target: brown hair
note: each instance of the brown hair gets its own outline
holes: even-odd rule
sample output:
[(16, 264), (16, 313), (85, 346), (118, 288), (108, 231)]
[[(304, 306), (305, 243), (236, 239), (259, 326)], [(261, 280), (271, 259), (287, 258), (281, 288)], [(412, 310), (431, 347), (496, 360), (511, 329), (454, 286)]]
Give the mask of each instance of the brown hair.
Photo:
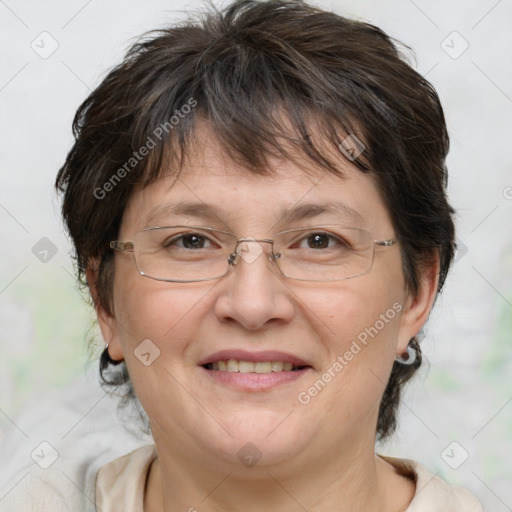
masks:
[[(393, 40), (375, 26), (330, 13), (298, 0), (239, 0), (220, 12), (213, 7), (199, 16), (148, 35), (129, 49), (123, 62), (113, 69), (78, 109), (73, 124), (75, 142), (59, 172), (55, 186), (63, 193), (62, 213), (73, 242), (79, 280), (83, 285), (85, 272), (92, 259), (99, 262), (97, 305), (112, 313), (113, 256), (108, 243), (116, 238), (127, 202), (136, 185), (145, 186), (173, 168), (178, 174), (193, 138), (196, 118), (206, 118), (228, 156), (251, 172), (265, 173), (269, 155), (295, 159), (297, 154), (335, 174), (342, 175), (331, 153), (313, 142), (322, 140), (337, 149), (348, 134), (356, 134), (366, 148), (352, 163), (375, 177), (401, 245), (404, 278), (411, 293), (416, 293), (421, 269), (437, 253), (440, 259), (439, 291), (442, 287), (454, 254), (453, 211), (447, 200), (445, 160), (449, 144), (442, 107), (433, 86), (409, 65)], [(381, 403), (377, 431), (381, 439), (394, 431), (401, 389), (421, 363), (421, 352), (414, 366), (395, 363)], [(410, 341), (420, 351), (416, 338)]]

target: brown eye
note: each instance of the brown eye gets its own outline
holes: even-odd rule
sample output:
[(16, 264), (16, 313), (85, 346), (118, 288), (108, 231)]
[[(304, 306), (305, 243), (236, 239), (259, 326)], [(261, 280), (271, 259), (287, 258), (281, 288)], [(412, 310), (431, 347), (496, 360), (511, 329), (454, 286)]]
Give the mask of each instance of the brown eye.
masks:
[(203, 248), (205, 244), (205, 238), (199, 235), (195, 234), (189, 234), (191, 235), (186, 235), (181, 238), (184, 247), (188, 249), (194, 249)]
[(207, 247), (211, 242), (209, 239), (202, 235), (197, 233), (189, 233), (169, 238), (164, 243), (164, 247), (175, 247), (189, 249), (201, 249)]
[(300, 249), (343, 249), (350, 248), (350, 243), (340, 236), (324, 232), (311, 232), (296, 242), (296, 247)]
[(325, 234), (316, 233), (309, 236), (307, 238), (308, 247), (316, 249), (321, 248), (325, 248), (329, 247), (329, 239), (332, 238)]

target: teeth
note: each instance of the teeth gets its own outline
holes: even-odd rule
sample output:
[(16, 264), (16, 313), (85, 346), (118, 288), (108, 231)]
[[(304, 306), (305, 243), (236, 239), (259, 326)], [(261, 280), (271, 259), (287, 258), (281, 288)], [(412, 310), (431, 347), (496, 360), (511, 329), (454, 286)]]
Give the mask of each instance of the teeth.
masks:
[(254, 371), (257, 373), (270, 373), (273, 371), (272, 368), (272, 362), (258, 362), (254, 364)]
[(284, 363), (277, 361), (275, 361), (271, 363), (271, 370), (275, 372), (280, 371), (282, 371), (284, 364)]
[(211, 363), (211, 369), (221, 371), (245, 373), (268, 373), (284, 371), (292, 371), (293, 367), (293, 364), (288, 362), (284, 363), (280, 361), (259, 362), (241, 361), (230, 359), (226, 361), (219, 361)]
[[(247, 373), (254, 372), (255, 370), (255, 364), (251, 362), (242, 361), (238, 361), (238, 371), (241, 373)], [(228, 363), (229, 365), (229, 360)]]
[(230, 372), (238, 372), (239, 368), (238, 363), (238, 361), (234, 360), (228, 360), (227, 363), (227, 371)]

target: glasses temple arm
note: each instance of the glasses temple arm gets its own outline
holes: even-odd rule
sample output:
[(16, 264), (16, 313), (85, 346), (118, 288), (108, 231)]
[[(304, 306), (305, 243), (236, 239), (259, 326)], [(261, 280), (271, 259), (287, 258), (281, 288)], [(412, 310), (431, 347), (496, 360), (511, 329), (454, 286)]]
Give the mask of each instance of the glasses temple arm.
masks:
[(123, 252), (129, 251), (133, 251), (134, 249), (134, 244), (131, 242), (115, 241), (111, 241), (110, 244), (110, 248), (113, 249)]
[(390, 239), (386, 240), (378, 240), (374, 241), (374, 244), (381, 246), (388, 247), (393, 245), (397, 243), (397, 240), (395, 239)]

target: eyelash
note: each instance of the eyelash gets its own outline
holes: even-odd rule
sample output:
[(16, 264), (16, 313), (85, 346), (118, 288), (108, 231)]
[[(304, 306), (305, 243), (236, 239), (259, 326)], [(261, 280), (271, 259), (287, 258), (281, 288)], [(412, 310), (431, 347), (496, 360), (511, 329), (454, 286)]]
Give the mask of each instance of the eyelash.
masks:
[[(331, 248), (330, 241), (346, 246), (348, 248), (350, 248), (350, 244), (344, 239), (330, 233), (317, 231), (318, 232), (313, 231), (308, 233), (301, 238), (297, 240), (292, 242), (293, 245), (296, 245), (308, 240), (311, 237), (316, 235), (325, 236), (329, 238), (328, 244), (326, 248)], [(167, 248), (173, 245), (177, 245), (177, 243), (186, 239), (187, 237), (191, 237), (195, 236), (209, 242), (211, 244), (217, 245), (212, 239), (200, 233), (194, 232), (190, 232), (179, 235), (176, 235), (164, 241), (163, 246)], [(185, 248), (184, 246), (179, 248)]]

